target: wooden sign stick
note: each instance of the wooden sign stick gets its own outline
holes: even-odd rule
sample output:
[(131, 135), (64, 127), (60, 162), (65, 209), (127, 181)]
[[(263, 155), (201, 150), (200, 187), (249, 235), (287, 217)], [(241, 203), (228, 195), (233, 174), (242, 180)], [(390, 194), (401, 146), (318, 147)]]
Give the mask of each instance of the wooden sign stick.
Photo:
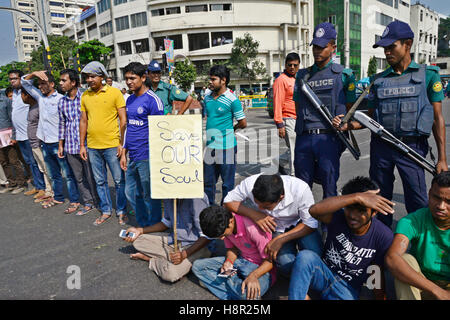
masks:
[(174, 212), (173, 224), (174, 240), (174, 244), (175, 252), (178, 252), (177, 232), (177, 201), (178, 200), (174, 199), (174, 203), (173, 214)]

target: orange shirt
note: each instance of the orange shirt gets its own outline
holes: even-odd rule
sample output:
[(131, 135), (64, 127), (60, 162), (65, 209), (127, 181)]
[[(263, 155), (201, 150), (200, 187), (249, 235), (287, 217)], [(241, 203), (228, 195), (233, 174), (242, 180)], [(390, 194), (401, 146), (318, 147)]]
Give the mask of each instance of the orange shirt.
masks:
[(295, 76), (292, 77), (288, 76), (283, 72), (274, 82), (273, 87), (273, 99), (274, 119), (275, 123), (279, 124), (283, 122), (283, 118), (292, 118), (296, 119), (296, 110), (295, 103), (293, 99), (294, 88), (295, 82)]

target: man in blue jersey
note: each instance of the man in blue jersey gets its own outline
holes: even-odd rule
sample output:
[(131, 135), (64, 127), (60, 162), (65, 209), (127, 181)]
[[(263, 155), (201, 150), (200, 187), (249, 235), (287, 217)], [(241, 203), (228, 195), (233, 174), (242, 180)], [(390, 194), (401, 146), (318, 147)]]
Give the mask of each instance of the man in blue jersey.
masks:
[[(161, 221), (161, 201), (151, 199), (150, 186), (150, 178), (148, 128), (148, 115), (164, 115), (164, 106), (161, 100), (145, 85), (146, 75), (146, 67), (140, 63), (136, 62), (132, 62), (125, 67), (125, 76), (126, 84), (133, 93), (126, 102), (127, 121), (128, 119), (124, 148), (120, 162), (121, 167), (126, 173), (126, 180), (125, 193), (135, 212), (138, 224), (142, 227), (150, 226)], [(126, 153), (129, 152), (129, 162), (127, 166)]]

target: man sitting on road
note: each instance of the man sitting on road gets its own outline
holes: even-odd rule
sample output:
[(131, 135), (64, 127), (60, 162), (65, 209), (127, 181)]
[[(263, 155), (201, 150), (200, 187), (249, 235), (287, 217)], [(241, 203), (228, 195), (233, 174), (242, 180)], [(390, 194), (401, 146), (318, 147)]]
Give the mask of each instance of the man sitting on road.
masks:
[[(266, 246), (266, 251), (271, 261), (276, 261), (276, 266), (284, 276), (289, 275), (298, 250), (309, 249), (321, 256), (322, 248), (322, 240), (317, 230), (318, 222), (307, 212), (314, 203), (314, 199), (310, 188), (305, 182), (295, 177), (285, 175), (281, 175), (253, 175), (242, 181), (234, 190), (230, 191), (224, 200), (224, 206), (230, 211), (249, 218), (259, 226), (264, 232), (273, 232), (272, 239)], [(254, 208), (246, 206), (242, 203), (248, 198)]]
[[(412, 300), (431, 299), (450, 300), (450, 171), (444, 171), (433, 178), (431, 187), (428, 194), (428, 207), (420, 209), (402, 218), (398, 223), (393, 243), (385, 258), (386, 263), (395, 278), (395, 286), (397, 298), (401, 300)], [(407, 249), (411, 242), (411, 247), (408, 254)]]
[[(322, 258), (314, 252), (307, 250), (300, 251), (297, 256), (292, 270), (289, 288), (289, 300), (299, 300), (310, 299), (307, 294), (310, 289), (320, 294), (321, 299), (332, 300), (355, 300), (359, 298), (361, 288), (368, 278), (367, 268), (373, 264), (380, 266), (380, 271), (383, 264), (384, 256), (392, 242), (393, 236), (392, 231), (377, 219), (372, 218), (378, 213), (387, 214), (393, 214), (392, 202), (378, 195), (380, 189), (373, 181), (365, 177), (356, 177), (348, 182), (342, 189), (342, 196), (329, 197), (314, 205), (309, 209), (310, 215), (328, 225), (328, 233)], [(384, 299), (384, 290), (378, 287), (375, 291), (375, 299)], [(383, 272), (380, 272), (381, 284), (383, 284)]]
[[(210, 253), (206, 246), (210, 241), (203, 234), (201, 230), (199, 219), (200, 212), (210, 204), (205, 193), (203, 199), (177, 199), (177, 238), (181, 245), (180, 251), (174, 252), (174, 243), (173, 224), (174, 216), (173, 199), (164, 199), (164, 218), (158, 223), (142, 228), (130, 228), (126, 231), (136, 233), (133, 238), (129, 237), (125, 238), (125, 241), (132, 243), (138, 252), (129, 256), (132, 259), (140, 259), (149, 262), (149, 268), (165, 281), (174, 282), (180, 279), (190, 271), (192, 264), (196, 259), (209, 257)], [(166, 231), (170, 229), (170, 233)]]

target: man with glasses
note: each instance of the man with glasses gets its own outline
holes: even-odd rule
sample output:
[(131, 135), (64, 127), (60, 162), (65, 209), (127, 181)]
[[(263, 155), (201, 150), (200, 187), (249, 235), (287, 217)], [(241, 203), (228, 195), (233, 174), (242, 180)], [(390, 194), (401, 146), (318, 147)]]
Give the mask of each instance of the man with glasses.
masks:
[(273, 88), (273, 98), (274, 120), (278, 130), (280, 138), (285, 139), (290, 155), (289, 167), (291, 176), (294, 176), (294, 151), (296, 136), (295, 130), (296, 118), (297, 118), (296, 113), (295, 104), (293, 97), (295, 81), (295, 77), (299, 68), (300, 58), (297, 53), (290, 53), (286, 56), (285, 63), (285, 71), (274, 81)]
[(165, 115), (173, 113), (173, 101), (184, 101), (184, 103), (180, 110), (177, 114), (181, 115), (187, 110), (193, 99), (189, 94), (174, 86), (166, 83), (161, 80), (161, 69), (160, 65), (156, 60), (152, 60), (147, 68), (149, 79), (146, 84), (162, 101), (164, 105), (164, 113)]

